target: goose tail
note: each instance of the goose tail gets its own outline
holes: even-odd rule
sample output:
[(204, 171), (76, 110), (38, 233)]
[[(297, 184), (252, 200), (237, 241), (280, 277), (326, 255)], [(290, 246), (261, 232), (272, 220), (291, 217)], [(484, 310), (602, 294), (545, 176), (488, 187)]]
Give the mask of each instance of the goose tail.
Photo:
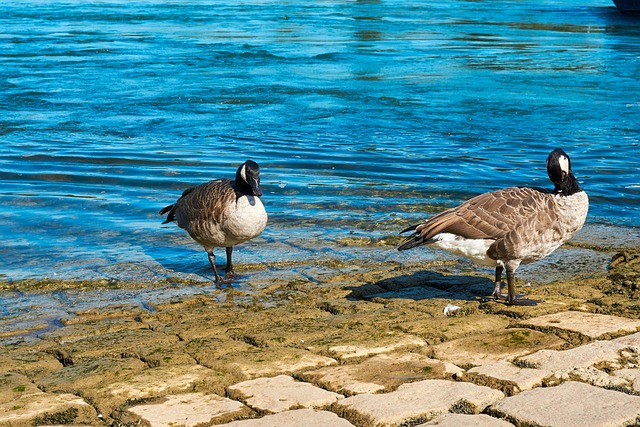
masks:
[(422, 245), (426, 243), (424, 239), (421, 234), (416, 231), (418, 225), (413, 225), (401, 231), (400, 234), (403, 234), (409, 232), (413, 232), (413, 235), (407, 236), (404, 242), (397, 249), (401, 251), (413, 248)]
[(174, 214), (174, 210), (173, 209), (175, 205), (173, 204), (168, 206), (167, 206), (160, 210), (159, 215), (163, 215), (168, 213), (166, 220), (161, 224), (166, 224), (171, 222), (175, 220)]

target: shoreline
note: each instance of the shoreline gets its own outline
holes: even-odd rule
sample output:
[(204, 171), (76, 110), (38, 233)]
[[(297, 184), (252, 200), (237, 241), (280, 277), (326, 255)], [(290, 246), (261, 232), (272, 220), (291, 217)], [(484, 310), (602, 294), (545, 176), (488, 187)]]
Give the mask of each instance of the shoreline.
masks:
[[(565, 351), (601, 340), (615, 340), (635, 332), (635, 327), (619, 330), (613, 326), (597, 337), (568, 328), (528, 323), (549, 316), (572, 317), (571, 313), (630, 321), (640, 318), (638, 287), (640, 265), (637, 248), (627, 250), (627, 259), (617, 258), (609, 270), (528, 286), (520, 279), (515, 289), (543, 302), (534, 307), (513, 307), (484, 298), (492, 291), (491, 275), (450, 260), (401, 265), (395, 261), (330, 262), (326, 265), (272, 265), (257, 271), (242, 270), (251, 282), (251, 289), (221, 288), (197, 282), (169, 283), (154, 290), (141, 283), (116, 282), (96, 287), (94, 282), (63, 288), (60, 283), (45, 292), (34, 292), (31, 287), (4, 289), (3, 296), (31, 309), (4, 318), (0, 335), (3, 384), (0, 393), (0, 425), (23, 426), (46, 422), (59, 425), (154, 425), (140, 408), (148, 404), (170, 416), (172, 399), (193, 397), (198, 405), (214, 397), (242, 408), (211, 417), (204, 425), (240, 420), (258, 421), (276, 411), (252, 402), (243, 386), (248, 381), (290, 377), (297, 387), (303, 385), (351, 399), (360, 396), (393, 396), (407, 387), (443, 380), (453, 384), (480, 384), (506, 396), (525, 393), (512, 383), (475, 375), (472, 371), (498, 362), (517, 367), (518, 360), (541, 351)], [(380, 425), (371, 414), (338, 403), (315, 405), (297, 404), (287, 408), (313, 407), (315, 416), (329, 416), (324, 412), (357, 426)], [(28, 297), (39, 294), (57, 302), (41, 305)], [(633, 382), (626, 382), (619, 395), (634, 396)], [(551, 375), (534, 387), (566, 382)], [(493, 412), (477, 407), (470, 412), (497, 418)], [(449, 316), (442, 312), (449, 303), (461, 307)], [(592, 367), (606, 373), (606, 366)], [(277, 394), (278, 387), (271, 385), (270, 391)], [(433, 417), (421, 414), (424, 422)], [(550, 265), (549, 271), (564, 267)]]

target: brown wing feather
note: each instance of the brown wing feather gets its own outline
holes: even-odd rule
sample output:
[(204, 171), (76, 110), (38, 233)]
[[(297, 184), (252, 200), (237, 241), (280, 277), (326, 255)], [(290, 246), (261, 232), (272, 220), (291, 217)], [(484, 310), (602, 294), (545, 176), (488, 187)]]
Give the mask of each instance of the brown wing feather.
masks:
[(525, 187), (512, 187), (479, 195), (456, 207), (445, 211), (416, 226), (411, 228), (415, 231), (399, 249), (406, 249), (427, 243), (436, 235), (443, 232), (455, 234), (466, 238), (477, 239), (501, 239), (508, 233), (538, 214), (536, 207), (545, 202), (544, 200), (546, 192), (538, 189)]
[(217, 180), (191, 187), (185, 190), (182, 195), (170, 210), (167, 220), (174, 219), (181, 228), (189, 229), (189, 224), (196, 222), (213, 222), (218, 223), (224, 220), (226, 213), (226, 207), (231, 203), (235, 202), (236, 195), (229, 180), (224, 179)]

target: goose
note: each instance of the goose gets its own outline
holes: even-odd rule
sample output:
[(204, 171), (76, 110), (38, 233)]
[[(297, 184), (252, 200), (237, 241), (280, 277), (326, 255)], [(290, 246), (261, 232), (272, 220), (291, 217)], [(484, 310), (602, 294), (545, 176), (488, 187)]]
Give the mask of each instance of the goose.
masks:
[[(515, 273), (520, 264), (531, 263), (542, 259), (550, 254), (580, 230), (585, 222), (589, 206), (588, 196), (579, 186), (572, 172), (570, 157), (560, 148), (556, 148), (549, 155), (546, 161), (548, 175), (555, 188), (551, 191), (528, 187), (511, 187), (479, 195), (456, 207), (447, 210), (423, 222), (405, 229), (401, 233), (412, 232), (397, 249), (405, 250), (424, 245), (445, 250), (451, 253), (468, 258), (481, 265), (495, 267), (495, 286), (492, 295), (495, 299), (506, 299), (509, 304), (535, 305), (535, 301), (515, 298)], [(501, 292), (503, 269), (506, 269), (508, 293), (505, 297)]]
[[(220, 179), (187, 188), (176, 202), (160, 210), (160, 215), (168, 214), (163, 224), (174, 221), (205, 249), (214, 272), (216, 283), (230, 282), (236, 276), (233, 270), (232, 255), (234, 246), (254, 238), (261, 234), (267, 223), (267, 214), (260, 198), (262, 194), (260, 183), (260, 169), (258, 163), (248, 159), (237, 169), (235, 181)], [(217, 247), (225, 247), (227, 259), (225, 276), (222, 280), (215, 265), (215, 256), (212, 250)]]

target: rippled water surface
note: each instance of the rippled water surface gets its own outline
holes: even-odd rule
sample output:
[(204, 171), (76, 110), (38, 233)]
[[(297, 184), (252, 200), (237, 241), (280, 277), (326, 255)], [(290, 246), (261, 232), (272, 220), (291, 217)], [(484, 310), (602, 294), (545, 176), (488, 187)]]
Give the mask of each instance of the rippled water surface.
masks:
[(637, 236), (640, 216), (640, 19), (621, 16), (609, 0), (343, 1), (77, 1), (0, 1), (0, 199), (0, 278), (123, 276), (141, 278), (152, 265), (179, 272), (208, 272), (206, 255), (176, 225), (162, 226), (158, 210), (174, 201), (186, 186), (220, 177), (233, 177), (237, 166), (249, 157), (260, 163), (270, 225), (260, 238), (238, 250), (236, 263), (330, 255), (323, 250), (358, 253), (335, 243), (346, 237), (378, 238), (398, 232), (404, 225), (476, 194), (511, 185), (548, 186), (544, 162), (549, 151), (559, 145), (572, 156), (574, 172), (592, 200), (588, 224), (610, 226), (620, 237)]

